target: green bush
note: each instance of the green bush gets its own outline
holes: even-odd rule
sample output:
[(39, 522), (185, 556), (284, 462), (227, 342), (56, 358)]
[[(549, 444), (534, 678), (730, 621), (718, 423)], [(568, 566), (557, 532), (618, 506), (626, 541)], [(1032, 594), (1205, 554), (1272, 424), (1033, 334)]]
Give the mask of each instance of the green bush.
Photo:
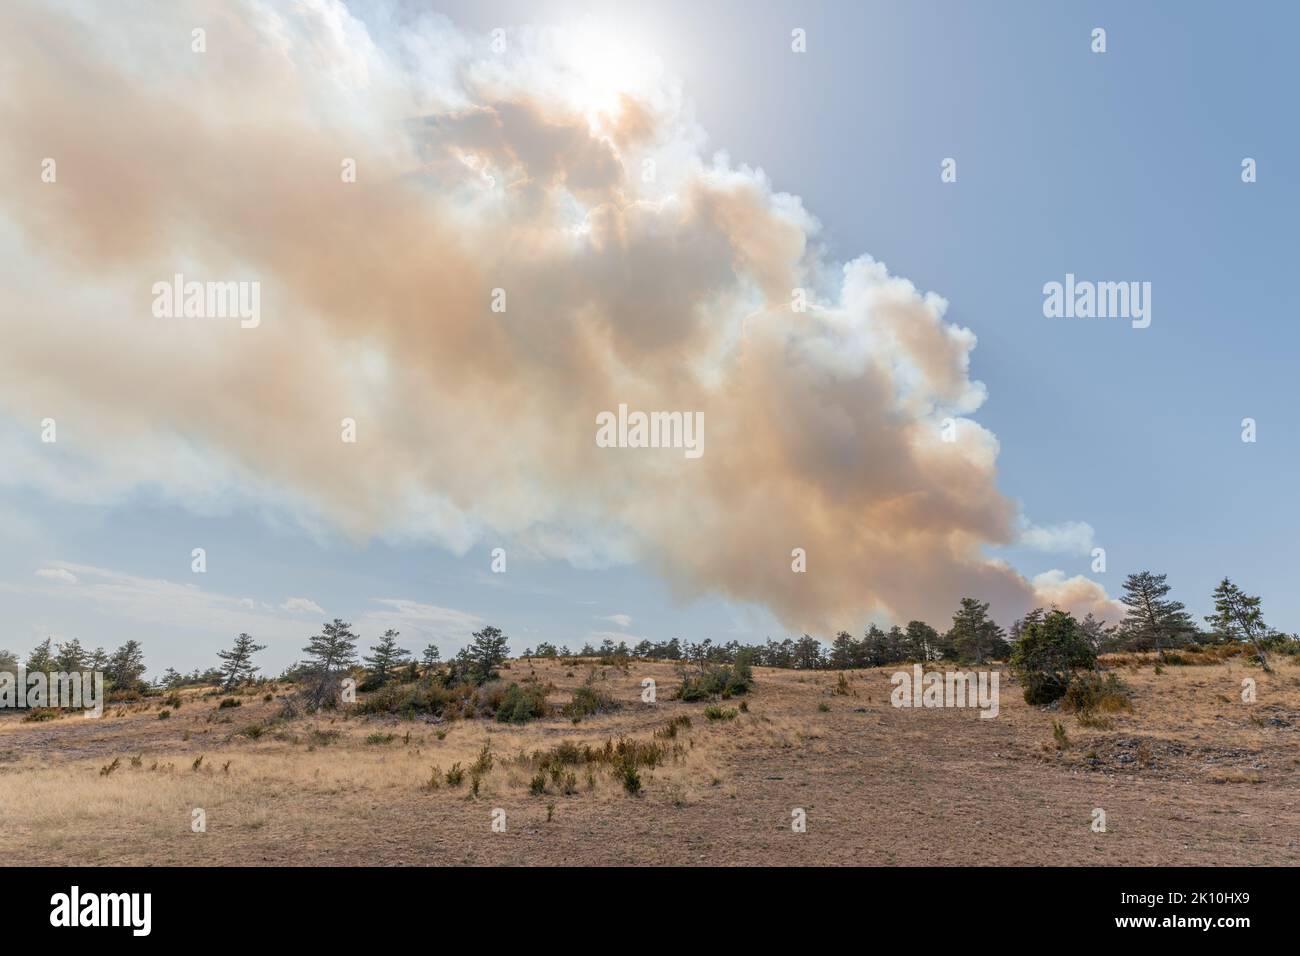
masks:
[(388, 684), (368, 695), (357, 704), (357, 712), (364, 714), (391, 714), (409, 717), (424, 713), (441, 717), (450, 705), (473, 694), (473, 689), (466, 687), (445, 687), (430, 678), (418, 682), (403, 684)]
[(711, 721), (728, 721), (736, 718), (738, 711), (733, 708), (725, 709), (717, 705), (711, 705), (705, 708), (704, 713), (705, 717)]
[(631, 795), (638, 794), (642, 786), (639, 772), (634, 763), (626, 762), (617, 767), (617, 774), (621, 781), (626, 792)]
[(240, 700), (232, 697), (227, 697), (220, 702), (217, 709), (226, 709), (239, 707), (242, 705)]
[(570, 704), (565, 709), (566, 714), (574, 718), (581, 718), (618, 709), (619, 703), (594, 684), (595, 672), (581, 685), (574, 690)]
[(546, 712), (546, 696), (538, 687), (525, 687), (512, 683), (507, 689), (495, 711), (496, 720), (500, 722), (521, 723), (544, 716)]
[(1066, 611), (1054, 610), (1044, 616), (1037, 613), (1026, 617), (1027, 623), (1010, 656), (1010, 666), (1024, 685), (1024, 700), (1033, 705), (1048, 704), (1064, 697), (1076, 672), (1093, 670), (1096, 665), (1096, 652), (1076, 619)]
[(747, 693), (753, 687), (753, 674), (748, 655), (744, 652), (739, 652), (733, 664), (705, 664), (699, 673), (683, 675), (682, 683), (674, 696), (684, 701), (700, 701), (720, 697), (724, 699)]

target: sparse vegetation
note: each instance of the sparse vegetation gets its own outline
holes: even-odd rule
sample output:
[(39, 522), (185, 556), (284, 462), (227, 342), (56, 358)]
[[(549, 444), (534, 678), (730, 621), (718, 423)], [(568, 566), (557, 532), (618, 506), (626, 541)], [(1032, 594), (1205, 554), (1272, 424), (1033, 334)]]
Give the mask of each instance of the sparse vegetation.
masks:
[[(117, 706), (87, 756), (68, 757), (65, 765), (138, 829), (142, 819), (125, 796), (173, 799), (177, 783), (199, 792), (217, 786), (239, 821), (272, 794), (300, 788), (315, 795), (312, 823), (327, 833), (344, 826), (392, 826), (389, 816), (425, 807), (440, 821), (460, 819), (447, 811), (478, 795), (477, 824), (488, 806), (528, 805), (527, 826), (536, 826), (564, 800), (563, 826), (546, 832), (561, 841), (588, 830), (596, 813), (613, 819), (637, 806), (672, 808), (686, 826), (699, 826), (699, 810), (753, 789), (766, 799), (790, 786), (790, 773), (807, 771), (811, 793), (821, 793), (816, 771), (843, 751), (890, 754), (899, 730), (931, 760), (965, 760), (983, 723), (889, 708), (887, 672), (757, 673), (758, 689), (728, 700), (721, 677), (736, 670), (729, 661), (695, 659), (683, 667), (650, 661), (626, 671), (559, 656), (497, 669), (518, 680), (449, 683), (446, 665), (412, 675), (405, 669), (340, 713), (312, 713), (288, 685), (269, 695), (266, 681), (237, 691), (251, 723), (239, 729), (219, 685), (145, 695)], [(1151, 669), (1156, 651), (1107, 654), (1093, 667), (1072, 670), (1057, 713), (1046, 715), (1004, 695), (998, 731), (1013, 743), (998, 749), (1000, 760), (1022, 761), (1032, 752), (1035, 768), (1017, 767), (1046, 793), (1067, 774), (1142, 774), (1155, 800), (1167, 789), (1237, 783), (1240, 794), (1271, 808), (1289, 766), (1284, 750), (1300, 709), (1294, 666), (1279, 655), (1273, 676), (1243, 667), (1252, 651), (1248, 642), (1226, 641), (1165, 650), (1166, 675), (1156, 682)], [(643, 675), (671, 684), (674, 673), (707, 690), (699, 704), (662, 702), (659, 720), (649, 708), (616, 703), (636, 700)], [(50, 776), (42, 797), (67, 811), (52, 785), (62, 771), (7, 764), (0, 778), (0, 798), (9, 796), (17, 780)], [(64, 728), (23, 725), (33, 710), (0, 725), (16, 741), (57, 739)], [(137, 858), (158, 862), (162, 851), (192, 861), (190, 846), (163, 835), (156, 844), (135, 843)], [(1237, 689), (1242, 670), (1260, 680), (1260, 705), (1244, 707)], [(105, 808), (97, 824), (124, 842), (133, 838)], [(869, 728), (870, 746), (845, 734), (848, 724)], [(1203, 860), (1170, 841), (1171, 858)], [(162, 707), (176, 726), (159, 728), (152, 720)], [(526, 698), (525, 720), (497, 719), (519, 707)], [(1018, 644), (1032, 636), (1033, 618), (1015, 634)], [(201, 712), (181, 716), (172, 695)], [(451, 821), (452, 847), (469, 846)], [(586, 722), (570, 730), (567, 720), (577, 711)], [(1215, 817), (1211, 824), (1231, 828), (1232, 819)], [(297, 859), (315, 860), (311, 849), (301, 849)], [(866, 715), (864, 723), (849, 722), (850, 712)], [(40, 808), (20, 811), (36, 821)], [(1161, 841), (1163, 830), (1143, 835)], [(337, 752), (312, 755), (327, 745)], [(863, 790), (878, 795), (882, 783)]]
[(594, 669), (584, 683), (574, 690), (571, 701), (564, 711), (572, 718), (584, 718), (595, 714), (611, 712), (619, 708), (619, 704), (608, 693), (596, 684), (596, 671)]
[(1103, 675), (1096, 672), (1089, 672), (1075, 677), (1070, 683), (1062, 699), (1062, 709), (1082, 715), (1091, 715), (1097, 713), (1112, 713), (1132, 710), (1131, 691), (1114, 672)]
[(697, 673), (683, 673), (681, 684), (675, 694), (676, 698), (685, 701), (701, 701), (716, 698), (729, 699), (733, 696), (747, 693), (753, 687), (753, 672), (748, 655), (738, 654), (734, 664), (715, 664), (706, 662), (699, 665)]

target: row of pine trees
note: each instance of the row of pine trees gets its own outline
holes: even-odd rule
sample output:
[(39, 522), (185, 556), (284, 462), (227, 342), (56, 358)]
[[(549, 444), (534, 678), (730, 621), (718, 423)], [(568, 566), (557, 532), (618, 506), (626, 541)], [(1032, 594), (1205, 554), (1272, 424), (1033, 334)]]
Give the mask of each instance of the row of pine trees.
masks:
[[(1011, 658), (1014, 647), (1053, 613), (1039, 607), (1004, 629), (989, 616), (989, 603), (964, 597), (945, 632), (917, 620), (885, 630), (872, 624), (861, 639), (841, 631), (828, 647), (811, 636), (761, 644), (666, 641), (643, 641), (633, 646), (607, 640), (597, 647), (586, 644), (577, 652), (545, 642), (524, 651), (524, 657), (593, 657), (729, 663), (743, 657), (750, 665), (804, 669), (846, 669), (881, 666), (907, 661), (951, 661), (974, 664)], [(1213, 593), (1214, 613), (1205, 617), (1205, 627), (1198, 627), (1182, 603), (1171, 598), (1166, 575), (1143, 571), (1128, 575), (1120, 601), (1127, 609), (1122, 620), (1111, 625), (1089, 614), (1072, 625), (1092, 652), (1153, 651), (1163, 658), (1166, 651), (1192, 644), (1244, 643), (1251, 646), (1256, 659), (1267, 668), (1267, 650), (1300, 647), (1298, 636), (1279, 632), (1264, 623), (1260, 597), (1247, 594), (1225, 577)], [(445, 664), (436, 645), (428, 644), (418, 660), (398, 644), (399, 632), (390, 628), (359, 662), (353, 625), (336, 618), (309, 639), (304, 659), (283, 671), (279, 678), (304, 683), (315, 706), (335, 690), (339, 678), (365, 663), (366, 679), (360, 689), (373, 689), (400, 678), (413, 679), (436, 670), (449, 682), (483, 683), (510, 654), (505, 635), (493, 626), (473, 633), (471, 643)], [(48, 638), (34, 649), (25, 662), (27, 671), (102, 671), (113, 689), (146, 691), (144, 653), (138, 641), (130, 640), (110, 654), (99, 648), (87, 652), (76, 639), (55, 645)], [(259, 679), (253, 656), (266, 648), (247, 634), (239, 634), (230, 649), (218, 652), (219, 665), (184, 676), (169, 667), (158, 684), (171, 688), (192, 684), (219, 684), (228, 689)], [(17, 670), (18, 656), (0, 648), (0, 672)]]

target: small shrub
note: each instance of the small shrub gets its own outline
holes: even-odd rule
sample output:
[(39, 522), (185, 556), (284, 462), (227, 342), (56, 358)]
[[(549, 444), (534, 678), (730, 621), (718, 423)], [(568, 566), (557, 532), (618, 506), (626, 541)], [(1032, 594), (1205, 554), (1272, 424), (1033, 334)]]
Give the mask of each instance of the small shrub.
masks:
[(169, 719), (171, 715), (170, 710), (164, 709), (158, 713), (158, 719), (162, 720)]
[(1261, 782), (1261, 775), (1253, 771), (1246, 771), (1235, 768), (1226, 768), (1221, 770), (1214, 771), (1212, 778), (1215, 783), (1242, 783), (1257, 784)]
[(685, 715), (679, 715), (669, 720), (664, 728), (655, 731), (655, 736), (665, 739), (676, 739), (680, 728), (689, 728), (691, 725), (691, 720), (689, 716)]
[(426, 679), (415, 683), (386, 685), (370, 694), (358, 703), (357, 712), (365, 714), (396, 714), (411, 717), (422, 712), (441, 716), (471, 692), (466, 688), (447, 688), (431, 679)]
[(742, 652), (737, 654), (735, 663), (730, 665), (706, 664), (699, 673), (683, 675), (682, 683), (675, 693), (677, 699), (685, 701), (700, 701), (719, 697), (726, 699), (746, 693), (753, 687), (752, 669), (747, 655)]
[(640, 775), (634, 763), (627, 762), (620, 765), (617, 769), (617, 773), (627, 793), (634, 796), (638, 794), (642, 786)]
[(110, 776), (120, 765), (120, 758), (115, 757), (111, 762), (100, 769), (100, 776), (105, 777)]
[(845, 673), (841, 672), (838, 675), (837, 682), (833, 692), (837, 695), (846, 696), (851, 693), (849, 682)]
[(365, 740), (366, 743), (372, 745), (386, 745), (393, 742), (396, 738), (395, 733), (384, 733), (376, 732), (368, 735)]
[(242, 706), (242, 703), (238, 698), (228, 697), (218, 703), (218, 709), (228, 709)]
[(163, 704), (172, 709), (179, 709), (182, 705), (182, 699), (178, 693), (173, 693), (163, 699)]
[(1094, 671), (1075, 676), (1065, 691), (1061, 705), (1064, 710), (1081, 714), (1108, 713), (1132, 710), (1130, 690), (1118, 676), (1112, 672), (1104, 676)]
[(495, 711), (496, 720), (500, 722), (521, 723), (544, 716), (546, 712), (545, 694), (538, 687), (522, 687), (518, 684), (511, 682)]
[(481, 749), (474, 763), (471, 767), (471, 773), (477, 775), (485, 775), (492, 769), (493, 763), (493, 758), (490, 748), (490, 744), (485, 743)]
[(831, 710), (830, 705), (823, 701), (818, 704), (818, 711), (825, 713)]
[(530, 795), (538, 796), (544, 794), (546, 786), (546, 777), (544, 773), (538, 772), (531, 780), (529, 786)]
[(448, 785), (452, 787), (457, 787), (463, 782), (464, 776), (464, 771), (460, 763), (456, 761), (447, 772), (445, 778)]
[(23, 722), (43, 722), (57, 719), (59, 714), (56, 708), (36, 708), (23, 717)]
[(1068, 749), (1070, 742), (1066, 732), (1065, 728), (1061, 722), (1053, 720), (1052, 727), (1054, 741), (1057, 748), (1061, 750)]
[(576, 720), (581, 718), (618, 709), (619, 703), (594, 684), (595, 671), (584, 683), (574, 690), (571, 701), (565, 709), (565, 713)]
[(728, 721), (734, 719), (737, 715), (738, 711), (733, 708), (725, 709), (717, 705), (711, 705), (705, 708), (704, 713), (705, 717), (711, 721)]
[(326, 746), (336, 741), (342, 736), (341, 731), (331, 729), (323, 730), (316, 728), (311, 728), (308, 732), (307, 737), (308, 745), (312, 747), (319, 746)]

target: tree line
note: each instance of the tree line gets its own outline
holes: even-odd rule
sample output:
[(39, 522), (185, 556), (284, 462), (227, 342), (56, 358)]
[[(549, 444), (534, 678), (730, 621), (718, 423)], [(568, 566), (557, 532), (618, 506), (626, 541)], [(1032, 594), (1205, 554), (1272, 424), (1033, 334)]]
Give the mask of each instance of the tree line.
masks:
[[(963, 597), (949, 627), (942, 631), (918, 619), (886, 629), (871, 624), (860, 638), (842, 630), (828, 645), (809, 635), (758, 644), (644, 640), (632, 645), (607, 639), (594, 648), (589, 642), (575, 652), (545, 641), (523, 652), (523, 657), (679, 661), (698, 665), (741, 662), (751, 666), (802, 669), (854, 669), (917, 661), (946, 661), (977, 665), (992, 661), (1015, 661), (1043, 646), (1066, 658), (1121, 651), (1155, 652), (1162, 661), (1166, 652), (1190, 645), (1240, 643), (1249, 646), (1252, 658), (1267, 670), (1269, 651), (1300, 651), (1300, 637), (1278, 631), (1264, 623), (1260, 601), (1224, 577), (1213, 593), (1214, 612), (1198, 627), (1182, 603), (1171, 598), (1166, 575), (1142, 571), (1127, 576), (1119, 601), (1127, 608), (1123, 619), (1111, 625), (1088, 614), (1081, 621), (1058, 609), (1035, 608), (1005, 630), (989, 616), (989, 603)], [(479, 685), (496, 676), (498, 667), (511, 655), (506, 636), (495, 626), (474, 632), (468, 645), (444, 663), (436, 645), (428, 644), (418, 659), (398, 644), (399, 632), (389, 628), (360, 660), (353, 625), (336, 618), (309, 639), (302, 660), (289, 666), (276, 679), (305, 685), (310, 704), (320, 707), (335, 694), (342, 679), (361, 667), (365, 673), (358, 690), (372, 690), (397, 680), (437, 674), (447, 687), (463, 683)], [(99, 648), (87, 652), (76, 638), (56, 645), (47, 637), (25, 660), (27, 671), (102, 671), (112, 691), (146, 693), (144, 654), (139, 642), (131, 639), (110, 654)], [(266, 648), (242, 632), (229, 649), (218, 652), (216, 666), (183, 675), (169, 667), (157, 683), (168, 688), (213, 683), (228, 689), (263, 679), (253, 656)], [(16, 671), (18, 656), (0, 648), (0, 671)]]

